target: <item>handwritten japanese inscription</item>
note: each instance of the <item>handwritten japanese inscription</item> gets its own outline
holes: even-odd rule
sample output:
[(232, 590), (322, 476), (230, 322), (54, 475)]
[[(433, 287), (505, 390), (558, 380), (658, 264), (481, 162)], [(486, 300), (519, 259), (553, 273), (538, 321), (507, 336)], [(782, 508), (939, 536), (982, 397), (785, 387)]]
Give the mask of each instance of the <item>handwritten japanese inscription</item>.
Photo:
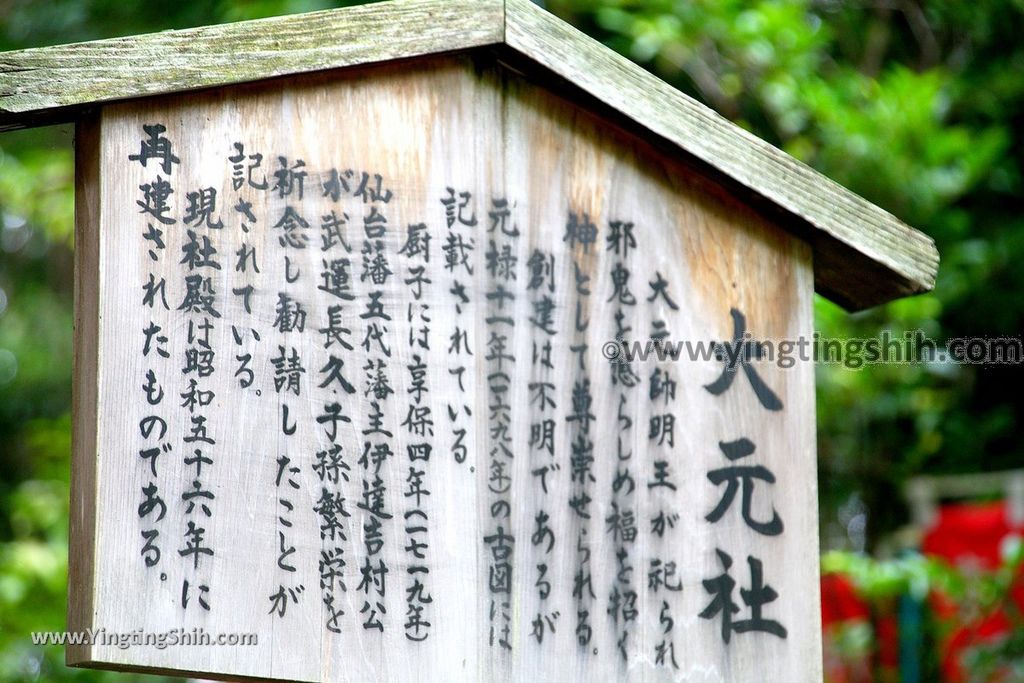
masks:
[(93, 662), (217, 674), (305, 680), (534, 680), (568, 674), (574, 679), (811, 680), (819, 666), (812, 371), (764, 363), (610, 354), (609, 344), (794, 337), (810, 328), (808, 249), (718, 190), (638, 141), (541, 90), (444, 58), (427, 63), (106, 109), (100, 121), (98, 215), (97, 273), (99, 294), (95, 542), (90, 625), (115, 630), (190, 628), (259, 634), (257, 647), (92, 649)]

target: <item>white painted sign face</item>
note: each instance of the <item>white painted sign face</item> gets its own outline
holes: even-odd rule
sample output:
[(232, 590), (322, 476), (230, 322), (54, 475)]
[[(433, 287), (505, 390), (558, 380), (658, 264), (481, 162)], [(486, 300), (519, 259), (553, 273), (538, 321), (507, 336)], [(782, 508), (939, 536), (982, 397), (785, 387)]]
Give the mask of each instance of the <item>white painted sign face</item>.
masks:
[(812, 284), (809, 249), (717, 188), (640, 141), (515, 76), (477, 73), (469, 60), (440, 58), (399, 66), (106, 107), (89, 138), (93, 166), (81, 169), (79, 222), (81, 340), (71, 628), (257, 635), (255, 646), (85, 646), (69, 658), (98, 665), (307, 681), (556, 679), (810, 680), (820, 676), (813, 388), (812, 367), (687, 357), (713, 341), (793, 338), (810, 332)]

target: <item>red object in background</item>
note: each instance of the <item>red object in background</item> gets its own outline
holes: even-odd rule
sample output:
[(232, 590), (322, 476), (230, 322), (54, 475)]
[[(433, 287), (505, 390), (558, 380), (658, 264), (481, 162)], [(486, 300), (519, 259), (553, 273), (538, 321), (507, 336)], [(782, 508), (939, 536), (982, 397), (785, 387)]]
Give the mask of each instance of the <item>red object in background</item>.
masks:
[[(898, 619), (890, 606), (884, 606), (873, 615), (868, 604), (859, 597), (851, 581), (841, 574), (826, 574), (821, 577), (822, 624), (825, 637), (825, 666), (828, 680), (849, 683), (876, 680), (879, 673), (889, 677), (898, 676), (899, 656)], [(1007, 536), (1014, 533), (1024, 534), (1024, 528), (1010, 526), (1005, 503), (948, 505), (940, 508), (936, 522), (924, 537), (921, 550), (924, 554), (944, 559), (951, 564), (986, 572), (995, 570), (1002, 564), (1001, 547)], [(943, 680), (956, 683), (966, 680), (959, 661), (966, 648), (1005, 636), (1011, 625), (1003, 612), (996, 611), (963, 626), (951, 634), (941, 647)], [(841, 623), (873, 620), (877, 649), (870, 661), (856, 662), (846, 661), (829, 650), (828, 637)], [(941, 620), (954, 623), (964, 618), (960, 606), (944, 595), (933, 591), (929, 600), (934, 614)], [(1011, 592), (1013, 601), (1024, 611), (1024, 567)]]
[[(1013, 527), (1009, 522), (1005, 502), (984, 504), (962, 504), (941, 506), (936, 522), (922, 540), (922, 550), (924, 554), (941, 558), (956, 566), (973, 568), (992, 572), (1002, 564), (1001, 547), (1007, 535), (1022, 532), (1021, 527)], [(943, 647), (942, 670), (947, 681), (956, 682), (966, 680), (959, 661), (966, 648), (999, 638), (1009, 633), (1010, 624), (1003, 611), (996, 611), (953, 632)], [(936, 614), (945, 619), (959, 619), (958, 607), (944, 595), (932, 594), (931, 602)], [(1019, 575), (1011, 594), (1015, 602), (1024, 610), (1024, 582)]]
[(899, 622), (894, 603), (887, 612), (879, 615), (875, 622), (877, 650), (877, 665), (881, 671), (895, 675), (899, 673), (900, 663), (900, 639)]
[(1009, 524), (1005, 502), (983, 504), (965, 504), (945, 505), (940, 508), (936, 522), (925, 535), (921, 545), (924, 554), (943, 558), (955, 565), (970, 563), (987, 570), (994, 570), (1001, 564), (1000, 547), (1005, 537), (1021, 528), (1015, 529)]
[(835, 683), (870, 683), (874, 680), (869, 657), (852, 658), (835, 646), (839, 632), (847, 625), (856, 622), (868, 622), (870, 618), (870, 607), (857, 593), (853, 584), (845, 575), (833, 574), (823, 574), (820, 580), (823, 635), (823, 648), (825, 680)]
[(866, 620), (870, 617), (869, 607), (857, 594), (852, 582), (842, 574), (826, 574), (821, 576), (821, 596), (822, 624), (824, 628), (844, 621), (861, 619)]

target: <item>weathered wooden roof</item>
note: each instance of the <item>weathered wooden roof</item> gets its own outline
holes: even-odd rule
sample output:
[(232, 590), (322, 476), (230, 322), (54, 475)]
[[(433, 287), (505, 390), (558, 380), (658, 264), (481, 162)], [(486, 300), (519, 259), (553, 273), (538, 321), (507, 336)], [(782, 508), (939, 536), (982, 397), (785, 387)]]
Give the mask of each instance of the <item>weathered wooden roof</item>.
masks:
[(933, 288), (939, 257), (932, 239), (733, 123), (526, 0), (396, 0), (377, 4), (215, 26), (0, 53), (0, 129), (71, 121), (82, 108), (99, 103), (240, 83), (281, 76), (477, 48), (494, 48), (496, 58), (528, 65), (564, 81), (619, 118), (643, 131), (776, 217), (781, 225), (805, 238), (814, 248), (816, 291), (850, 309), (861, 309)]

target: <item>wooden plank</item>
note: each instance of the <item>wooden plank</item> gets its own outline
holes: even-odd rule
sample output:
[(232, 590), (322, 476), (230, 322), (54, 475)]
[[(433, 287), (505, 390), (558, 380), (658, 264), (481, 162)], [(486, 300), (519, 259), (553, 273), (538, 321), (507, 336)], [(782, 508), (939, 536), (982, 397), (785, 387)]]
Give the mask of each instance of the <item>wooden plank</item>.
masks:
[(815, 247), (816, 285), (819, 291), (853, 311), (889, 300), (933, 289), (938, 263), (938, 251), (930, 238), (771, 145), (745, 131), (648, 72), (526, 0), (506, 0), (506, 44), (554, 72), (657, 135), (781, 208), (793, 217), (798, 232), (804, 223), (810, 227), (808, 238)]
[(199, 89), (274, 77), (458, 50), (499, 42), (503, 35), (502, 0), (396, 0), (376, 4), (182, 30), (0, 53), (0, 128), (4, 129), (70, 120), (76, 107), (95, 103)]
[[(95, 544), (98, 456), (97, 430), (99, 418), (98, 393), (99, 362), (100, 244), (101, 169), (100, 164), (100, 123), (98, 117), (89, 117), (77, 122), (75, 138), (75, 194), (74, 309), (75, 315), (73, 369), (73, 418), (68, 568), (69, 599), (67, 620), (69, 630), (83, 630), (93, 623), (95, 584)], [(92, 651), (88, 644), (69, 644), (65, 650), (68, 660), (89, 661)]]
[[(756, 372), (783, 405), (767, 409), (744, 370), (720, 394), (709, 391), (724, 369), (714, 358), (610, 364), (603, 353), (616, 336), (642, 343), (663, 329), (672, 341), (731, 340), (736, 333), (735, 307), (756, 339), (792, 339), (813, 334), (811, 249), (700, 174), (574, 104), (501, 69), (448, 56), (214, 91), (106, 106), (102, 112), (102, 204), (92, 231), (100, 235), (99, 378), (76, 374), (80, 392), (99, 391), (98, 460), (84, 443), (76, 461), (92, 465), (99, 485), (90, 624), (114, 632), (203, 627), (208, 634), (256, 632), (258, 647), (95, 647), (80, 664), (219, 676), (321, 681), (396, 680), (821, 680), (813, 364), (756, 363)], [(757, 445), (741, 462), (773, 473), (755, 483), (750, 516), (784, 521), (782, 533), (762, 533), (745, 521), (740, 495), (712, 522), (729, 485), (709, 476), (731, 464), (719, 444), (743, 438)], [(730, 574), (737, 621), (753, 614), (739, 591), (752, 588), (754, 559), (778, 596), (755, 608), (786, 633), (725, 628), (704, 581)], [(366, 443), (390, 445), (378, 475), (389, 517), (381, 523), (388, 576), (381, 594), (363, 571), (370, 556), (363, 490), (378, 486)], [(334, 547), (320, 532), (323, 490), (345, 497), (342, 580), (322, 581), (321, 553)], [(412, 642), (408, 590), (417, 576), (426, 582), (428, 638)], [(349, 259), (351, 300), (337, 299), (323, 273), (332, 259)], [(166, 224), (140, 209), (158, 177), (171, 183)], [(315, 467), (335, 444), (349, 469), (333, 482)], [(387, 316), (384, 354), (369, 332), (376, 292)], [(285, 329), (280, 294), (302, 303), (304, 329)], [(352, 348), (325, 347), (333, 304)], [(139, 158), (155, 136), (170, 144), (177, 163)], [(203, 189), (218, 193), (210, 219), (186, 217)], [(334, 401), (349, 418), (332, 437), (318, 419)], [(418, 436), (410, 423), (412, 406), (430, 407), (433, 434)], [(422, 224), (430, 239), (430, 260), (407, 246), (410, 227)], [(182, 498), (197, 482), (214, 494), (208, 515)], [(189, 555), (188, 522), (201, 525), (210, 556)], [(395, 393), (380, 398), (367, 391), (381, 360)], [(140, 420), (153, 413), (168, 421), (166, 437), (140, 434)], [(409, 497), (410, 467), (422, 467), (429, 496)], [(151, 482), (158, 486), (167, 514), (140, 506)], [(354, 391), (323, 379), (335, 355)], [(195, 415), (203, 415), (212, 444), (189, 443)], [(155, 529), (160, 558), (146, 567), (143, 532)], [(213, 374), (201, 375), (197, 365), (205, 334), (213, 352)], [(332, 211), (347, 218), (337, 243), (321, 225)], [(279, 614), (272, 597), (281, 585), (302, 588)], [(284, 360), (293, 348), (302, 368), (293, 394)], [(205, 406), (190, 406), (190, 381), (214, 393)], [(189, 299), (188, 277), (210, 278), (203, 299)], [(146, 349), (143, 331), (152, 321), (169, 338)], [(199, 445), (211, 460), (199, 474), (185, 461)], [(417, 405), (413, 368), (423, 365), (428, 391)], [(283, 229), (288, 207), (308, 219), (309, 228)], [(305, 172), (301, 194), (280, 175), (281, 168)], [(507, 557), (495, 549), (497, 526), (514, 539)], [(149, 404), (144, 390), (150, 370), (164, 393)], [(472, 246), (465, 263), (446, 246), (459, 239)], [(553, 420), (550, 452), (533, 429)], [(430, 281), (416, 297), (414, 269), (421, 265)], [(343, 610), (332, 633), (328, 594)], [(143, 303), (150, 275), (164, 293)], [(151, 224), (162, 231), (163, 248), (144, 236)], [(555, 536), (534, 541), (539, 517)], [(421, 443), (431, 444), (430, 461), (412, 459)], [(348, 183), (331, 196), (332, 168)], [(139, 451), (156, 445), (155, 472)], [(373, 432), (376, 401), (387, 436)], [(412, 539), (427, 542), (422, 561), (410, 548)], [(550, 384), (549, 403), (536, 397), (541, 383)], [(384, 630), (363, 627), (374, 612)], [(195, 265), (204, 252), (221, 266)], [(370, 194), (357, 194), (365, 170)]]

